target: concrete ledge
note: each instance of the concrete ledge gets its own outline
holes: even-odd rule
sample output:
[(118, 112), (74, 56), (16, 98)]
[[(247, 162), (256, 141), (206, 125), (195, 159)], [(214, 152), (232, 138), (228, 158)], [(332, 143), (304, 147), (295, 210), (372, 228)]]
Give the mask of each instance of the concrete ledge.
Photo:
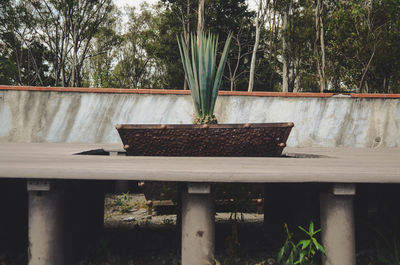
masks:
[[(72, 87), (50, 87), (28, 86), (14, 86), (0, 85), (0, 90), (29, 91), (44, 91), (67, 92), (95, 93), (130, 94), (161, 94), (184, 95), (190, 95), (190, 90), (177, 90), (155, 89), (133, 89), (111, 88), (94, 88)], [(400, 98), (400, 94), (367, 94), (345, 93), (346, 94), (338, 93), (314, 93), (304, 92), (300, 93), (286, 92), (261, 92), (233, 91), (220, 91), (218, 95), (225, 96), (247, 96), (270, 97), (304, 97), (327, 98), (339, 95), (345, 95), (354, 98)]]
[(0, 178), (55, 179), (121, 180), (169, 181), (188, 182), (256, 182), (262, 183), (271, 182), (287, 182), (300, 183), (304, 182), (335, 183), (400, 183), (400, 148), (365, 149), (349, 148), (286, 148), (284, 152), (316, 155), (322, 157), (318, 158), (262, 157), (153, 157), (72, 155), (79, 152), (92, 149), (112, 149), (118, 146), (67, 144), (17, 144), (0, 144)]

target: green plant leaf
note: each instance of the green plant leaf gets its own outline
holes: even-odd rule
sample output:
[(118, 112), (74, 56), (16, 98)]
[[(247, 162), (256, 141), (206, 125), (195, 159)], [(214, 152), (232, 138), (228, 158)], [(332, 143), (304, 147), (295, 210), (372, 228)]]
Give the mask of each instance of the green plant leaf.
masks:
[(314, 225), (313, 221), (311, 221), (309, 227), (309, 233), (314, 234)]
[(285, 255), (286, 251), (287, 253), (289, 249), (289, 242), (290, 241), (286, 240), (282, 247), (279, 251), (277, 259), (278, 263), (280, 263)]
[[(188, 48), (185, 43), (185, 42), (182, 36), (181, 39), (178, 38), (178, 45), (182, 61), (183, 66), (187, 79), (188, 84), (190, 88), (197, 115), (201, 115), (200, 99), (197, 87), (196, 80), (197, 79), (195, 75), (197, 74), (195, 69), (195, 65), (192, 65), (189, 54)], [(193, 41), (193, 35), (191, 40)], [(192, 46), (193, 49), (193, 43), (191, 46)]]
[(311, 239), (313, 243), (316, 248), (317, 250), (318, 248), (318, 243), (316, 239), (315, 238), (311, 238)]
[(215, 105), (216, 99), (218, 94), (219, 88), (221, 84), (223, 74), (225, 66), (229, 51), (231, 41), (232, 37), (232, 33), (230, 33), (225, 43), (224, 49), (223, 50), (218, 68), (215, 76), (214, 83), (212, 91), (212, 102), (211, 109), (213, 112)]
[[(197, 104), (199, 107), (199, 116), (203, 116), (202, 104), (202, 100), (200, 91), (199, 74), (200, 74), (199, 69), (199, 53), (197, 45), (195, 42), (195, 36), (193, 33), (191, 36), (191, 49), (192, 53), (191, 54), (192, 61), (191, 62), (193, 70), (193, 76), (194, 78), (193, 83), (193, 87), (189, 87), (192, 93), (194, 90), (197, 96)], [(190, 61), (188, 58), (188, 62), (190, 63)]]
[(305, 249), (310, 245), (311, 241), (312, 240), (301, 240), (296, 247), (300, 247), (298, 246), (302, 245), (302, 249)]
[(277, 259), (277, 263), (280, 263), (281, 262), (283, 257), (285, 253), (285, 249), (287, 244), (286, 245), (286, 241), (284, 245), (282, 248), (281, 248), (278, 254)]
[(291, 252), (288, 259), (286, 263), (286, 265), (294, 265), (294, 254), (295, 253)]
[(326, 253), (324, 247), (316, 241), (317, 242), (315, 242), (317, 246), (316, 247), (317, 249), (325, 255), (326, 255)]
[(298, 263), (301, 264), (302, 264), (305, 256), (306, 256), (306, 252), (302, 252), (304, 251), (300, 252)]
[(297, 227), (308, 235), (310, 236), (312, 235), (308, 232), (310, 231), (305, 230), (303, 227), (299, 226)]
[(216, 66), (218, 42), (218, 37), (210, 33), (209, 34), (201, 33), (199, 36), (199, 41), (197, 46), (196, 35), (192, 34), (189, 42), (191, 53), (189, 53), (189, 48), (186, 44), (183, 37), (178, 38), (178, 45), (184, 70), (194, 103), (196, 112), (199, 118), (203, 118), (207, 116), (213, 117), (213, 113), (215, 104), (222, 78), (223, 73), (227, 58), (231, 40), (233, 34), (229, 34), (228, 38), (225, 44), (224, 48), (218, 67)]

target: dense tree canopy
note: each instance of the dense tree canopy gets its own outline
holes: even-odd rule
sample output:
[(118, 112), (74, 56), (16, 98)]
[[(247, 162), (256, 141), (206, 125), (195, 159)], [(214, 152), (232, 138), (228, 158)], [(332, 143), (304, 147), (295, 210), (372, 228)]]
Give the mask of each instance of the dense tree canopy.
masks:
[[(400, 0), (257, 0), (255, 10), (249, 9), (249, 0), (205, 0), (204, 30), (219, 34), (221, 50), (228, 33), (234, 34), (221, 89), (228, 90), (278, 91), (322, 91), (400, 93)], [(188, 39), (190, 33), (196, 33), (198, 0), (160, 0), (153, 7), (145, 4), (138, 8), (128, 7), (120, 11), (111, 0), (79, 1), (75, 0), (0, 0), (0, 84), (23, 85), (109, 87), (165, 89), (187, 89), (177, 44), (177, 35)]]

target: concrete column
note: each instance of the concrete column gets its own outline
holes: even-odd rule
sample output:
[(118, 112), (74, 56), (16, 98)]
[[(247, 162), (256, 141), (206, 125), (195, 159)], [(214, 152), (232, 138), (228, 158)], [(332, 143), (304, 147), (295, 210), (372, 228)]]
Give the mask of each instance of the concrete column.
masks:
[(214, 260), (214, 246), (215, 232), (214, 219), (215, 215), (214, 206), (214, 199), (211, 192), (211, 184), (194, 183), (187, 185), (187, 190), (182, 193), (182, 265), (200, 265), (213, 264)]
[(322, 242), (328, 256), (323, 257), (323, 265), (356, 265), (354, 220), (353, 203), (353, 198), (355, 194), (355, 184), (334, 184), (330, 192), (321, 194), (320, 201), (321, 222), (322, 234)]
[(28, 235), (29, 239), (28, 260), (28, 265), (52, 265), (56, 264), (60, 265), (64, 264), (64, 255), (63, 251), (64, 245), (63, 220), (63, 191), (54, 187), (54, 183), (46, 180), (40, 180), (36, 181), (32, 180), (27, 180), (28, 198), (28, 228), (29, 230)]
[[(115, 183), (115, 190), (113, 190), (117, 193), (125, 193), (129, 191), (129, 181), (123, 180), (116, 180)], [(126, 154), (125, 152), (121, 152), (117, 150), (113, 150), (109, 151), (109, 156), (125, 156)]]

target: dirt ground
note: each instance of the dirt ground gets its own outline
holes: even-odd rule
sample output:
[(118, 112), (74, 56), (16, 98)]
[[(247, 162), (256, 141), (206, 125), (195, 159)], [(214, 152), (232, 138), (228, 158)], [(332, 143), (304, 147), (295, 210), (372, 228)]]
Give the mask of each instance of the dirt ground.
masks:
[[(159, 214), (155, 211), (148, 215), (148, 207), (146, 204), (146, 200), (143, 194), (127, 194), (123, 195), (107, 194), (105, 200), (105, 228), (120, 228), (124, 227), (131, 228), (137, 225), (141, 226), (146, 225), (152, 226), (167, 225), (176, 225), (176, 214)], [(238, 214), (238, 218), (242, 221), (249, 223), (261, 224), (263, 221), (263, 214), (251, 213), (244, 213), (242, 214)], [(230, 222), (234, 217), (232, 213), (216, 213), (215, 220), (217, 223), (222, 222)]]
[[(99, 245), (95, 246), (79, 264), (127, 264), (131, 265), (180, 264), (179, 248), (179, 232), (176, 227), (176, 214), (170, 214), (159, 215), (154, 211), (149, 214), (144, 195), (125, 194), (119, 195), (106, 195), (105, 204), (105, 230)], [(263, 214), (247, 213), (238, 216), (236, 224), (238, 233), (236, 239), (233, 232), (235, 221), (231, 213), (217, 213), (215, 218), (216, 222), (216, 262), (222, 264), (274, 264), (274, 257), (276, 252), (268, 252), (269, 247), (266, 243), (265, 236), (263, 232)]]

